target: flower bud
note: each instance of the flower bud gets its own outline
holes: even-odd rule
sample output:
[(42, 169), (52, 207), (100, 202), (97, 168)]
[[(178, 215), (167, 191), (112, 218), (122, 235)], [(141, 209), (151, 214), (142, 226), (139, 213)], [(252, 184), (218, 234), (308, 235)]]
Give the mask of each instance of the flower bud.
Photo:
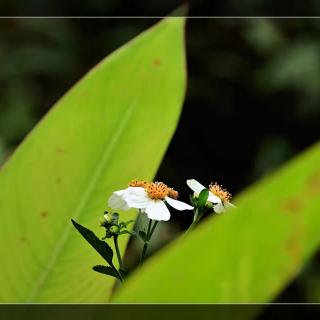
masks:
[(105, 214), (104, 215), (104, 219), (107, 224), (108, 224), (112, 223), (113, 219), (113, 217), (111, 213), (107, 213)]
[(106, 230), (106, 234), (104, 238), (104, 239), (106, 238), (110, 238), (114, 235), (113, 234), (110, 230)]
[(114, 225), (109, 228), (111, 229), (109, 229), (112, 234), (117, 234), (118, 233), (120, 229), (117, 225)]
[(105, 218), (104, 217), (99, 219), (99, 223), (101, 227), (104, 227), (106, 222)]

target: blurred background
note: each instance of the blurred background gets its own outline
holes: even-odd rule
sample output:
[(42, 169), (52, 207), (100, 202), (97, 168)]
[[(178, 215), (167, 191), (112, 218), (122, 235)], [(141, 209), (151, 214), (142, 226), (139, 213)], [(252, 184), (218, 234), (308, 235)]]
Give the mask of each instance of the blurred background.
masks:
[[(157, 179), (162, 180), (180, 190), (180, 199), (187, 201), (189, 192), (184, 184), (186, 179), (195, 178), (204, 184), (217, 181), (235, 195), (247, 186), (271, 172), (319, 139), (320, 109), (320, 19), (288, 19), (236, 18), (202, 19), (188, 19), (186, 33), (188, 68), (188, 85), (184, 108), (178, 128), (157, 174)], [(16, 19), (0, 19), (0, 164), (4, 162), (28, 133), (60, 97), (83, 75), (108, 54), (156, 22), (157, 18), (57, 19)], [(276, 300), (283, 302), (320, 302), (320, 253), (301, 272), (299, 276)], [(159, 228), (156, 242), (153, 249), (159, 248), (189, 225), (192, 218), (173, 212), (173, 224)], [(106, 3), (96, 0), (80, 3), (79, 8), (93, 14)], [(47, 1), (45, 9), (53, 8), (57, 14), (69, 14), (68, 9), (63, 3)], [(131, 240), (126, 258), (132, 269), (136, 262), (133, 258), (139, 245)], [(117, 13), (116, 1), (110, 1), (110, 15)], [(34, 0), (27, 2), (31, 9), (39, 9), (39, 1)], [(160, 4), (156, 2), (155, 7), (149, 9), (151, 15)], [(197, 13), (197, 7), (191, 7), (190, 14)]]

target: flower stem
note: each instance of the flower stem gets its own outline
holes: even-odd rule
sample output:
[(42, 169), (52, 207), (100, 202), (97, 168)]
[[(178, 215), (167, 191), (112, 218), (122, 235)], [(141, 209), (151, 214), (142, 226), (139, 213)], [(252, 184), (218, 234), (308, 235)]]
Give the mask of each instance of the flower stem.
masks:
[(146, 253), (148, 246), (148, 242), (145, 242), (143, 248), (142, 253), (140, 259), (140, 265), (142, 265), (144, 261)]
[(152, 224), (152, 220), (150, 218), (149, 220), (148, 228), (147, 233), (147, 237), (149, 241), (149, 236)]
[(154, 221), (154, 224), (150, 232), (149, 239), (150, 240), (154, 232), (159, 221)]
[(195, 222), (197, 221), (193, 221), (186, 231), (186, 234), (190, 232), (192, 230), (193, 230), (197, 223)]
[(114, 235), (114, 237), (113, 238), (115, 247), (118, 260), (120, 269), (124, 270), (123, 269), (123, 263), (120, 252), (118, 244), (118, 235)]
[(113, 269), (116, 274), (118, 274), (119, 278), (122, 284), (124, 281), (124, 280), (120, 271), (118, 270), (117, 269), (112, 263), (110, 265), (112, 269)]
[(198, 208), (197, 207), (194, 211), (194, 214), (193, 221), (187, 230), (186, 233), (189, 233), (196, 225), (200, 220), (202, 216), (202, 215)]
[(140, 265), (142, 265), (144, 261), (146, 254), (148, 248), (149, 242), (153, 234), (158, 223), (158, 221), (154, 221), (153, 227), (152, 224), (152, 220), (150, 219), (149, 221), (147, 233), (147, 241), (145, 241), (142, 252), (140, 260)]

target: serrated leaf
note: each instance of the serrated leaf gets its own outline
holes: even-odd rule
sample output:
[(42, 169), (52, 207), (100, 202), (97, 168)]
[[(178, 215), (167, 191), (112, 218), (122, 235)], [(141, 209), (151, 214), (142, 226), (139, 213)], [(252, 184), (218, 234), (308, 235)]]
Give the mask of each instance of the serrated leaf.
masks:
[(97, 265), (91, 268), (98, 273), (106, 274), (105, 275), (111, 276), (115, 278), (120, 279), (119, 275), (114, 271), (111, 267), (102, 265)]
[(92, 247), (111, 265), (112, 263), (113, 255), (113, 251), (111, 247), (104, 241), (100, 240), (92, 231), (79, 224), (72, 219), (71, 220), (73, 225)]

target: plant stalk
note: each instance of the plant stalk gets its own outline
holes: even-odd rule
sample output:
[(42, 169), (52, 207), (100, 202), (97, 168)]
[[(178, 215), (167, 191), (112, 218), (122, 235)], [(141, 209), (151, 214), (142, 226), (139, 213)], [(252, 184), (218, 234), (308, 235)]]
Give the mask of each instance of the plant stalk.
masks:
[(153, 227), (152, 224), (152, 220), (150, 219), (149, 221), (147, 233), (147, 241), (145, 241), (142, 252), (140, 259), (140, 265), (142, 265), (144, 261), (146, 254), (148, 248), (149, 242), (153, 234), (158, 223), (158, 221), (154, 221)]
[(115, 247), (118, 260), (120, 269), (124, 270), (123, 269), (123, 263), (120, 252), (118, 244), (118, 235), (114, 235), (114, 237), (113, 238)]
[(196, 208), (194, 212), (194, 214), (193, 221), (189, 227), (186, 231), (186, 234), (190, 232), (192, 230), (193, 230), (196, 225), (200, 220), (203, 214), (200, 212), (198, 208)]

